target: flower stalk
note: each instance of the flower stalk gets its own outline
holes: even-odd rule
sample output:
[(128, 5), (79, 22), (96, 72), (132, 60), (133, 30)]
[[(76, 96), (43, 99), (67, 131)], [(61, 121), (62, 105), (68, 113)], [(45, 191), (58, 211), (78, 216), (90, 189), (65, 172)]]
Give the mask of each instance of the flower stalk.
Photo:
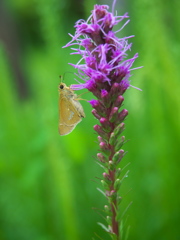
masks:
[(118, 240), (122, 239), (122, 235), (120, 232), (121, 218), (119, 212), (119, 205), (122, 199), (122, 198), (119, 194), (119, 190), (122, 182), (121, 171), (119, 164), (124, 156), (125, 153), (122, 147), (125, 142), (125, 138), (122, 134), (125, 128), (124, 122), (128, 114), (127, 110), (122, 108), (124, 100), (123, 94), (130, 86), (129, 79), (132, 65), (139, 54), (135, 54), (133, 58), (127, 59), (127, 52), (131, 47), (127, 40), (133, 36), (118, 38), (116, 34), (113, 30), (113, 27), (125, 19), (126, 21), (122, 28), (129, 22), (127, 13), (122, 16), (114, 16), (114, 14), (108, 11), (109, 7), (105, 5), (95, 5), (91, 15), (87, 21), (79, 20), (75, 25), (76, 31), (74, 36), (70, 35), (72, 39), (65, 47), (70, 46), (74, 52), (72, 54), (81, 54), (81, 60), (76, 64), (70, 64), (77, 69), (79, 73), (78, 76), (84, 81), (83, 83), (71, 85), (71, 89), (78, 90), (86, 88), (96, 97), (89, 101), (93, 109), (92, 113), (99, 122), (94, 128), (98, 135), (98, 138), (100, 151), (96, 156), (104, 170), (101, 182), (104, 190), (99, 190), (106, 196), (108, 204), (104, 207), (106, 214), (107, 226), (100, 224), (111, 236), (113, 240)]

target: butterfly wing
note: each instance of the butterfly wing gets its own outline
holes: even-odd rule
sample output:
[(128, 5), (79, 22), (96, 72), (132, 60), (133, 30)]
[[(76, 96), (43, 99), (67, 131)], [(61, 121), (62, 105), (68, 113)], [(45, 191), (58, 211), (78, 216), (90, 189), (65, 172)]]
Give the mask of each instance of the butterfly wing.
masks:
[(82, 117), (84, 117), (82, 107), (80, 103), (72, 98), (66, 98), (65, 96), (61, 95), (60, 94), (59, 105), (59, 133), (60, 135), (64, 135), (68, 134), (73, 131), (73, 130), (78, 123), (82, 120)]

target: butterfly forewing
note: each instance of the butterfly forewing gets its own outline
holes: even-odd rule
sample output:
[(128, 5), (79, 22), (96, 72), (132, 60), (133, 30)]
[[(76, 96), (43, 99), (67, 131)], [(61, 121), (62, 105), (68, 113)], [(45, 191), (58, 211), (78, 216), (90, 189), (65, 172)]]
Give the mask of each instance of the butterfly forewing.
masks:
[(75, 99), (76, 97), (72, 90), (70, 90), (64, 83), (64, 89), (61, 89), (60, 91), (59, 106), (59, 131), (60, 135), (64, 135), (69, 134), (82, 119), (82, 117), (85, 117), (85, 115), (82, 107), (80, 103)]

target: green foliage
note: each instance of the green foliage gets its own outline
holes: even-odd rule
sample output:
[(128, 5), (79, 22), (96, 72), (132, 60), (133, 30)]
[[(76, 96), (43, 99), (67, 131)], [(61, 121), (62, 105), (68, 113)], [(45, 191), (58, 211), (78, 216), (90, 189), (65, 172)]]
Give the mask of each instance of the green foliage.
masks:
[[(59, 239), (68, 240), (79, 240), (90, 239), (94, 236), (101, 236), (105, 239), (106, 234), (96, 223), (104, 220), (96, 213), (102, 210), (91, 211), (92, 207), (103, 209), (105, 201), (104, 196), (95, 189), (102, 186), (96, 177), (101, 178), (102, 170), (95, 162), (97, 147), (93, 126), (96, 122), (93, 117), (89, 103), (83, 102), (86, 117), (70, 135), (60, 137), (57, 130), (58, 122), (58, 90), (59, 76), (68, 71), (73, 71), (68, 62), (75, 63), (79, 60), (78, 56), (69, 55), (70, 49), (60, 48), (70, 39), (66, 33), (73, 33), (74, 20), (85, 17), (75, 7), (72, 12), (71, 2), (54, 0), (38, 1), (8, 1), (3, 6), (10, 20), (11, 28), (5, 28), (6, 36), (10, 36), (11, 41), (0, 41), (0, 63), (1, 77), (0, 102), (0, 240), (55, 240)], [(136, 66), (144, 65), (143, 69), (135, 71), (131, 79), (133, 85), (144, 90), (141, 92), (131, 87), (125, 95), (124, 107), (128, 109), (129, 115), (125, 124), (126, 128), (124, 132), (126, 139), (131, 139), (125, 145), (125, 149), (128, 153), (120, 164), (121, 168), (131, 162), (129, 175), (122, 184), (122, 200), (121, 207), (123, 212), (132, 200), (133, 203), (125, 215), (129, 215), (125, 228), (130, 226), (129, 239), (134, 240), (178, 239), (179, 235), (179, 205), (180, 199), (178, 190), (179, 178), (179, 146), (180, 130), (179, 123), (180, 117), (179, 104), (180, 100), (179, 65), (180, 60), (179, 31), (179, 1), (150, 1), (142, 0), (132, 1), (128, 0), (126, 7), (121, 8), (121, 3), (117, 2), (117, 9), (119, 13), (129, 12), (132, 21), (122, 33), (128, 36), (134, 34), (132, 53), (139, 52), (139, 57), (136, 62)], [(73, 74), (66, 73), (64, 82), (68, 85), (74, 83)], [(91, 1), (86, 1), (82, 6), (85, 12), (92, 10)], [(90, 100), (92, 96), (88, 93), (84, 98)], [(17, 73), (17, 67), (21, 73), (22, 79)], [(126, 169), (122, 171), (122, 176), (126, 174)]]

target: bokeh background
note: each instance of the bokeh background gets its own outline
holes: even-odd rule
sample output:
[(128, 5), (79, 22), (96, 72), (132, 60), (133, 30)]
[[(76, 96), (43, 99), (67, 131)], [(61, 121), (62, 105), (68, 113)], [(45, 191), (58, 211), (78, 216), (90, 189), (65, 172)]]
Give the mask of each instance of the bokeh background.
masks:
[[(70, 55), (71, 49), (61, 49), (70, 39), (68, 33), (74, 34), (74, 22), (81, 18), (86, 20), (95, 3), (112, 5), (112, 1), (96, 2), (92, 0), (32, 0), (0, 0), (0, 7), (0, 240), (71, 240), (98, 239), (94, 233), (105, 239), (110, 239), (96, 222), (104, 222), (102, 209), (107, 200), (95, 189), (100, 186), (100, 181), (102, 170), (96, 163), (96, 154), (98, 150), (97, 137), (93, 130), (93, 126), (96, 122), (91, 113), (91, 107), (88, 102), (82, 101), (86, 117), (69, 136), (58, 136), (58, 92), (59, 76), (65, 73), (64, 80), (67, 85), (74, 83), (74, 70), (68, 63), (75, 63), (79, 60), (78, 56)], [(130, 88), (125, 95), (126, 99), (124, 107), (129, 110), (129, 115), (126, 121), (126, 129), (124, 133), (128, 141), (124, 147), (128, 152), (122, 163), (122, 167), (128, 164), (129, 176), (123, 183), (121, 190), (121, 194), (123, 198), (121, 210), (123, 212), (132, 200), (133, 203), (124, 216), (125, 230), (130, 225), (129, 240), (180, 240), (180, 172), (180, 74), (180, 19), (179, 15), (180, 1), (158, 0), (117, 0), (116, 9), (120, 15), (128, 12), (132, 20), (118, 36), (136, 35), (132, 40), (133, 45), (130, 57), (138, 52), (139, 56), (133, 67), (144, 66), (144, 68), (134, 71), (130, 83), (144, 91)], [(83, 97), (90, 100), (92, 96), (88, 93)]]

